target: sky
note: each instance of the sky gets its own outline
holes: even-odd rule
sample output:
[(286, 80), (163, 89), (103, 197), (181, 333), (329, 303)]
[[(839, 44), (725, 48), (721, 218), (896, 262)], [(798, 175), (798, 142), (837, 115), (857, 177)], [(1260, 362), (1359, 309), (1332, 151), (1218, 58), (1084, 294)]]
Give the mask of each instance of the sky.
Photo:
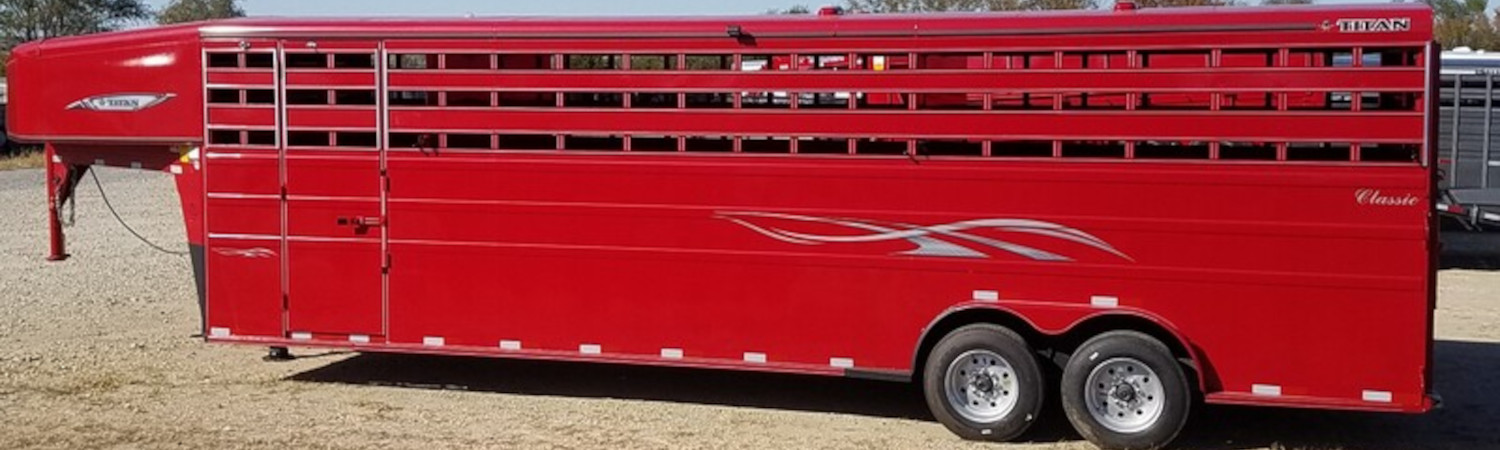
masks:
[[(484, 15), (598, 15), (603, 16), (636, 15), (758, 14), (768, 10), (802, 4), (815, 8), (828, 4), (841, 4), (842, 0), (556, 0), (531, 1), (499, 0), (241, 0), (241, 5), (249, 15), (260, 16), (462, 16), (467, 14)], [(1383, 2), (1378, 0), (1319, 0), (1319, 3), (1360, 3)], [(157, 9), (166, 4), (169, 0), (145, 0)]]

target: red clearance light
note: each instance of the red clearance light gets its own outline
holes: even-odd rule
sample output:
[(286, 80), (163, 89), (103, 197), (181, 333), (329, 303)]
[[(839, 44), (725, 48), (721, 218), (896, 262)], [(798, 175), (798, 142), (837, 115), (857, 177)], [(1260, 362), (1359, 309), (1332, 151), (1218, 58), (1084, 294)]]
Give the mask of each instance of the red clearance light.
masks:
[(844, 14), (844, 8), (837, 6), (826, 6), (819, 9), (818, 14), (820, 16), (839, 16)]
[(1137, 10), (1138, 6), (1136, 2), (1132, 0), (1117, 0), (1115, 4), (1114, 11), (1132, 11)]

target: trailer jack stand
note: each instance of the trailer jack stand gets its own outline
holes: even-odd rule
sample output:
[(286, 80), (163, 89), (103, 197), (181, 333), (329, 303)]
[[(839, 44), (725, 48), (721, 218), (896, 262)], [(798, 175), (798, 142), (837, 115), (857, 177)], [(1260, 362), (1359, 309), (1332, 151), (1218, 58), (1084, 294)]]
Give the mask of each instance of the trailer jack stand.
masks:
[(264, 361), (273, 362), (281, 362), (293, 360), (297, 358), (291, 353), (287, 347), (270, 347), (267, 355), (263, 359)]
[(60, 212), (61, 208), (73, 197), (74, 189), (89, 166), (75, 166), (67, 164), (57, 156), (56, 148), (48, 142), (45, 146), (45, 174), (47, 183), (50, 247), (48, 261), (65, 261), (69, 256), (66, 251), (65, 238)]

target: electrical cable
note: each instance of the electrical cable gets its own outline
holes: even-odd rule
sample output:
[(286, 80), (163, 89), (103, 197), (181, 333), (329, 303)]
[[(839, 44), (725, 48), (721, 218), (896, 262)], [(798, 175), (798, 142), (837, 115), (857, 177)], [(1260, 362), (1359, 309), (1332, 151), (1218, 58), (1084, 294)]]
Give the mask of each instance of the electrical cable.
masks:
[(121, 226), (136, 238), (153, 249), (166, 254), (178, 256), (186, 256), (190, 253), (183, 251), (175, 251), (164, 248), (154, 243), (139, 233), (129, 225), (125, 221), (118, 213), (109, 200), (101, 183), (94, 170), (88, 170), (89, 174), (93, 180), (98, 190), (105, 205)]

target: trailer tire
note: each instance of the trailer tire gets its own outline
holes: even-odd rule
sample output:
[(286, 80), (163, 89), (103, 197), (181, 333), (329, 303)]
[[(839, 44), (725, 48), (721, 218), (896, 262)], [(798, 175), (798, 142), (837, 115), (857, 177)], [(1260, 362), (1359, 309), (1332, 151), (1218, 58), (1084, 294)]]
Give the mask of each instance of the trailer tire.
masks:
[(1064, 370), (1061, 382), (1062, 404), (1069, 420), (1077, 431), (1089, 441), (1105, 450), (1137, 450), (1158, 449), (1170, 443), (1182, 429), (1188, 416), (1192, 393), (1182, 367), (1164, 344), (1147, 334), (1131, 331), (1114, 331), (1101, 334), (1087, 341), (1073, 353)]
[(1017, 437), (1027, 430), (1039, 415), (1047, 388), (1032, 349), (1020, 335), (1004, 327), (990, 324), (976, 324), (961, 327), (951, 332), (935, 345), (925, 365), (923, 383), (925, 398), (934, 416), (947, 428), (964, 439), (994, 441), (1007, 441)]

